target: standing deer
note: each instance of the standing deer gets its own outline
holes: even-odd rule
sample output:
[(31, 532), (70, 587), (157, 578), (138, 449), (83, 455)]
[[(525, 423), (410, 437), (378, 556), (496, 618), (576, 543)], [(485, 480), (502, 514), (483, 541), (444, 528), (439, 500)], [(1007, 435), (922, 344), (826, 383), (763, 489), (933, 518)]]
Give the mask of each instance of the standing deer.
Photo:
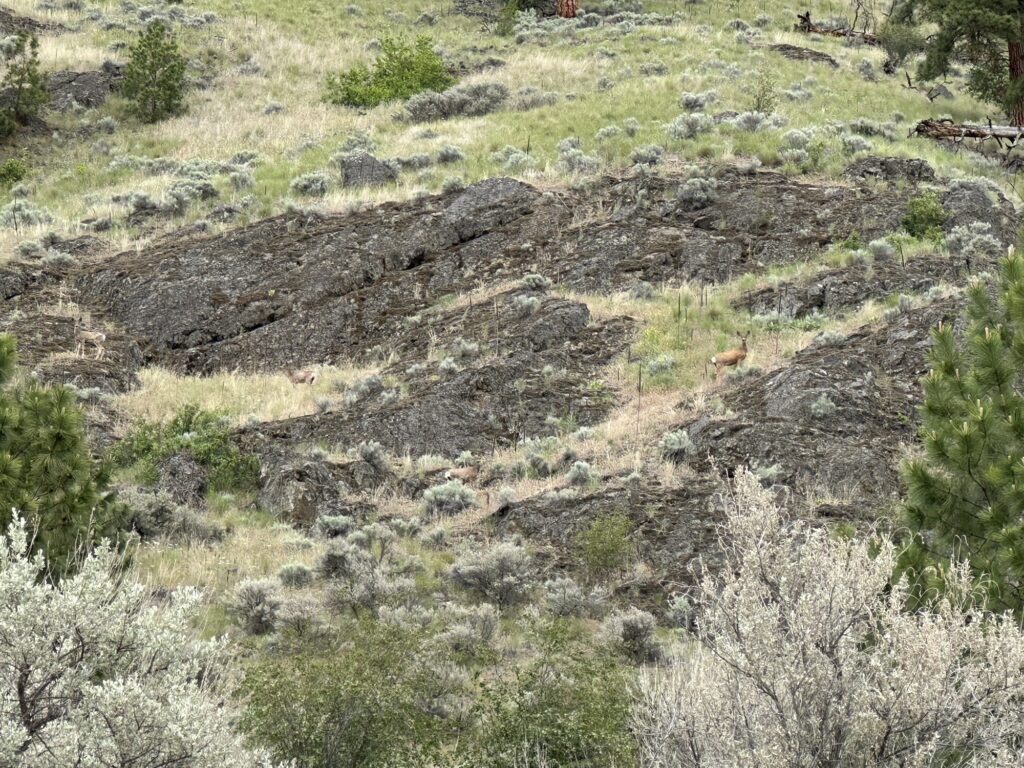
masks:
[(304, 384), (313, 385), (317, 377), (315, 372), (311, 370), (305, 369), (303, 370), (299, 370), (289, 371), (287, 375), (290, 381), (295, 385)]
[(735, 366), (744, 360), (747, 355), (747, 340), (750, 333), (749, 331), (745, 334), (736, 333), (741, 342), (739, 346), (729, 350), (715, 354), (711, 359), (711, 363), (715, 365), (716, 369), (716, 376), (721, 373), (722, 368), (727, 367)]
[(103, 358), (105, 354), (105, 350), (106, 334), (99, 331), (89, 331), (84, 329), (84, 321), (82, 317), (77, 317), (75, 323), (76, 354), (80, 357), (85, 357), (86, 346), (92, 346), (95, 350), (95, 359), (99, 360)]

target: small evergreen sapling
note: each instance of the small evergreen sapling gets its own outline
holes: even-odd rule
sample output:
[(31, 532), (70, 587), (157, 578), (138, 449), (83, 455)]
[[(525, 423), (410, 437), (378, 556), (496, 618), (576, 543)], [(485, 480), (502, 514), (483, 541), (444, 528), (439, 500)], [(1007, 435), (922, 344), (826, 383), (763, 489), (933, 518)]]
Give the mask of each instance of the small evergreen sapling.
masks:
[(128, 63), (124, 70), (120, 90), (132, 103), (132, 110), (142, 122), (153, 123), (183, 112), (184, 107), (185, 79), (186, 62), (173, 38), (170, 37), (168, 29), (159, 21), (153, 21), (146, 28), (130, 49)]
[(948, 568), (942, 563), (954, 555), (968, 561), (975, 575), (986, 574), (991, 607), (1019, 611), (1024, 607), (1024, 522), (1019, 511), (1024, 508), (1024, 396), (1020, 386), (1024, 356), (1024, 256), (1012, 253), (1001, 261), (996, 295), (986, 283), (976, 280), (968, 289), (967, 326), (961, 343), (950, 326), (941, 326), (933, 332), (934, 345), (929, 354), (931, 370), (923, 380), (924, 401), (920, 413), (924, 455), (906, 463), (903, 474), (907, 488), (906, 517), (915, 538), (903, 565), (916, 578), (921, 591), (941, 586)]
[(6, 95), (4, 106), (0, 111), (0, 135), (9, 136), (15, 131), (18, 125), (23, 125), (36, 118), (49, 99), (46, 87), (46, 79), (39, 69), (38, 40), (34, 35), (30, 36), (24, 32), (17, 35), (10, 44), (4, 43), (3, 57), (6, 67), (1, 86)]

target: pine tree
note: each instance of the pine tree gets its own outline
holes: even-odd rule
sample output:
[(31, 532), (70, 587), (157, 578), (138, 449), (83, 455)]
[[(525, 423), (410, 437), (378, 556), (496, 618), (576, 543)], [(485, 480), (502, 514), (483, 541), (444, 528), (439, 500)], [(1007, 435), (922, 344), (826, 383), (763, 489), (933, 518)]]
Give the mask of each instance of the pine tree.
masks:
[(36, 382), (20, 383), (15, 382), (16, 346), (11, 335), (0, 335), (0, 532), (7, 530), (15, 509), (27, 520), (34, 537), (34, 549), (45, 551), (53, 574), (59, 575), (71, 564), (79, 549), (103, 537), (114, 538), (122, 519), (122, 510), (106, 490), (107, 473), (93, 465), (85, 439), (82, 413), (69, 390), (63, 387), (47, 387)]
[(924, 401), (920, 411), (924, 456), (906, 463), (903, 474), (907, 487), (906, 518), (915, 536), (904, 563), (923, 591), (942, 587), (943, 564), (954, 554), (969, 561), (975, 575), (987, 577), (992, 608), (1021, 610), (1024, 606), (1024, 257), (1011, 252), (1001, 263), (996, 287), (977, 280), (968, 289), (967, 326), (961, 343), (948, 325), (934, 330), (929, 373), (923, 380)]
[(0, 135), (11, 135), (19, 124), (24, 124), (37, 116), (48, 100), (45, 77), (39, 68), (38, 41), (36, 37), (21, 32), (4, 51), (6, 70), (0, 87), (4, 94), (4, 107), (0, 119)]
[(143, 121), (151, 123), (180, 113), (184, 107), (185, 77), (186, 63), (178, 48), (177, 43), (169, 36), (167, 28), (160, 21), (152, 21), (129, 51), (129, 61), (124, 70), (120, 88), (121, 92), (131, 100), (134, 113)]
[(938, 32), (927, 39), (926, 58), (920, 69), (920, 76), (925, 79), (934, 79), (947, 73), (955, 61), (969, 64), (968, 87), (977, 97), (1003, 105), (1015, 126), (1024, 126), (1024, 2), (1020, 0), (906, 0), (896, 17), (902, 19), (916, 18), (938, 25)]

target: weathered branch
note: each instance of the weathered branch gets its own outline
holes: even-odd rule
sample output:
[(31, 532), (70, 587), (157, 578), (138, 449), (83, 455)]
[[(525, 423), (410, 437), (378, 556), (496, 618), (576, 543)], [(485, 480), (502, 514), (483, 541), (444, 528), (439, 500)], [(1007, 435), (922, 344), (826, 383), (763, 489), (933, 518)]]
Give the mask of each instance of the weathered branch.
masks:
[(858, 31), (851, 28), (840, 28), (826, 27), (816, 24), (812, 21), (810, 11), (803, 14), (798, 14), (798, 22), (795, 26), (795, 30), (809, 34), (818, 34), (849, 39), (868, 45), (880, 45), (878, 37), (871, 33)]
[(1011, 126), (964, 124), (954, 123), (950, 120), (926, 120), (919, 121), (912, 130), (910, 135), (923, 136), (939, 140), (961, 140), (967, 138), (983, 140), (988, 139), (993, 139), (1001, 143), (1007, 141), (1014, 144), (1024, 136), (1024, 127)]

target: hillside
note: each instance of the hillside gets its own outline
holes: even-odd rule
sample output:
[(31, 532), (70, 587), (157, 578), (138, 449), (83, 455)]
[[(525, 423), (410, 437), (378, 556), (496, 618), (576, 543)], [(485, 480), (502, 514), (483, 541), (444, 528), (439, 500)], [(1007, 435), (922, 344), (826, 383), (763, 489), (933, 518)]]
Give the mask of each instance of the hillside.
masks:
[[(964, 72), (937, 83), (917, 83), (913, 60), (887, 75), (883, 47), (796, 29), (798, 11), (823, 21), (873, 3), (667, 0), (595, 0), (571, 20), (525, 13), (503, 19), (495, 4), (467, 0), (330, 3), (323, 0), (192, 0), (139, 4), (130, 0), (8, 0), (0, 30), (37, 33), (51, 101), (39, 117), (0, 144), (0, 160), (24, 163), (24, 178), (3, 183), (0, 217), (0, 330), (17, 339), (21, 378), (69, 386), (84, 411), (90, 451), (109, 464), (137, 536), (129, 571), (158, 598), (184, 586), (201, 590), (196, 637), (225, 636), (234, 674), (334, 658), (382, 674), (409, 661), (413, 671), (391, 683), (417, 700), (408, 710), (386, 703), (357, 728), (399, 728), (395, 742), (440, 745), (301, 765), (577, 765), (627, 766), (640, 758), (612, 732), (624, 715), (613, 706), (556, 722), (545, 756), (458, 752), (480, 727), (504, 749), (536, 725), (512, 719), (494, 699), (509, 694), (523, 712), (532, 693), (508, 693), (512, 671), (534, 675), (552, 640), (619, 649), (616, 669), (573, 673), (614, 689), (634, 667), (680, 652), (703, 568), (717, 569), (732, 480), (752, 473), (761, 489), (812, 530), (849, 538), (898, 527), (902, 461), (918, 452), (919, 409), (933, 327), (962, 328), (965, 289), (1015, 244), (1020, 223), (1014, 152), (988, 143), (935, 141), (912, 132), (920, 119), (1006, 123), (998, 109), (969, 95)], [(356, 109), (325, 100), (327, 76), (374, 58), (383, 40), (427, 34), (460, 92), (457, 108), (432, 95)], [(131, 44), (153, 19), (164, 21), (187, 60), (185, 111), (156, 123), (140, 122), (120, 88)], [(248, 733), (283, 759), (302, 750), (249, 711)], [(718, 372), (711, 359), (744, 339), (745, 359)], [(268, 693), (250, 678), (240, 702)], [(963, 245), (971, 226), (983, 245)]]

